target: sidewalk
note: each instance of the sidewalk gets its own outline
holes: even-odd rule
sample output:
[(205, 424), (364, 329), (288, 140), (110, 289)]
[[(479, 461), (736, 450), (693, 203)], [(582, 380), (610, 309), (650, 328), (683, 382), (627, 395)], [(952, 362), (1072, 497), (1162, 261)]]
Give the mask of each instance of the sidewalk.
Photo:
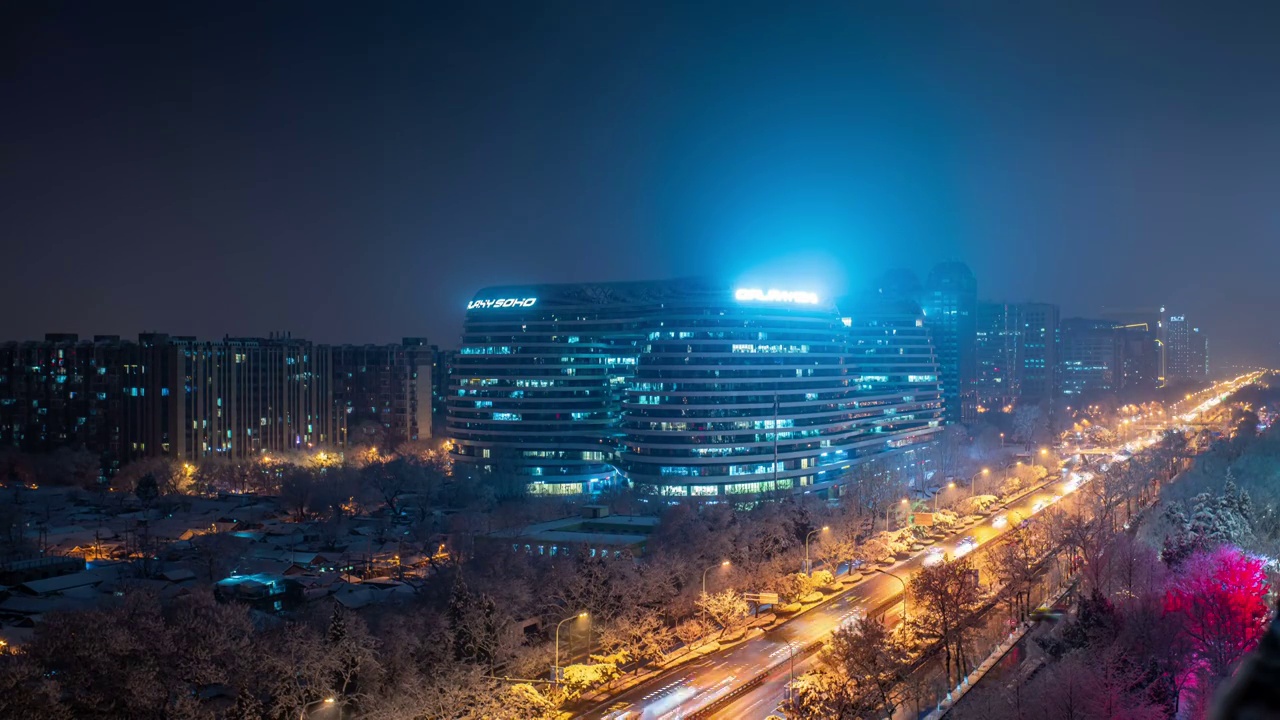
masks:
[[(968, 675), (938, 703), (936, 708), (925, 716), (924, 720), (941, 720), (995, 665), (1033, 629), (1034, 624), (1028, 621), (1022, 621), (1001, 643), (997, 645), (984, 661)], [(1043, 604), (1051, 606), (1057, 604), (1075, 585), (1074, 581)]]

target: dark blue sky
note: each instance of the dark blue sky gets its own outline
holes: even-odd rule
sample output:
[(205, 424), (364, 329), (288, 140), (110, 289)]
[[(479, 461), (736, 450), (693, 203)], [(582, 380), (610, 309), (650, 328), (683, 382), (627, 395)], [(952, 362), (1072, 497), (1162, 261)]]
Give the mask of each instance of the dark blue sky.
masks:
[(898, 264), (922, 272), (939, 259), (961, 259), (973, 266), (984, 299), (1058, 301), (1066, 314), (1089, 314), (1102, 305), (1158, 305), (1183, 310), (1211, 333), (1216, 357), (1277, 361), (1280, 237), (1280, 18), (1277, 4), (1049, 3), (383, 3), (165, 4), (13, 3), (1, 12), (0, 205), (8, 269), (0, 286), (0, 338), (29, 338), (50, 330), (131, 334), (146, 329), (215, 337), (283, 329), (323, 341), (388, 341), (415, 334), (454, 346), (465, 301), (482, 285), (713, 274), (838, 293)]

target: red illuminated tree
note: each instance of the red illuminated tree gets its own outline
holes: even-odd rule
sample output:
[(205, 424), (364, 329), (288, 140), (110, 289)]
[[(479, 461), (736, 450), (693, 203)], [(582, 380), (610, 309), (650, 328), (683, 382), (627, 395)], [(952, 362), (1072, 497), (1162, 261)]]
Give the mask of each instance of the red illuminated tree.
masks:
[(1214, 550), (1196, 553), (1185, 564), (1166, 592), (1164, 603), (1165, 612), (1181, 617), (1181, 632), (1187, 637), (1194, 656), (1196, 671), (1212, 684), (1228, 676), (1239, 659), (1254, 648), (1265, 630), (1268, 614), (1265, 598), (1268, 588), (1262, 561), (1245, 555), (1238, 548), (1223, 546)]

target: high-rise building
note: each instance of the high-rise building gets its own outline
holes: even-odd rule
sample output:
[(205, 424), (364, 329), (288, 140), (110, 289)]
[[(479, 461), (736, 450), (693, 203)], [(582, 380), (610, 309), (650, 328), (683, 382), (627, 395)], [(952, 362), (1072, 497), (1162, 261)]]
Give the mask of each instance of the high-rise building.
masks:
[(118, 336), (97, 336), (91, 341), (81, 341), (73, 334), (48, 334), (43, 342), (8, 342), (0, 345), (0, 447), (10, 447), (30, 452), (47, 452), (63, 447), (84, 448), (102, 456), (104, 469), (109, 470), (132, 459), (166, 452), (181, 433), (180, 419), (170, 404), (181, 385), (176, 374), (176, 353), (143, 337), (145, 342), (122, 341)]
[(431, 427), (433, 437), (447, 437), (448, 401), (450, 390), (450, 377), (456, 353), (455, 351), (438, 349), (433, 353), (432, 370)]
[(1058, 375), (1059, 321), (1059, 309), (1056, 305), (1044, 303), (1023, 303), (1020, 307), (1022, 325), (1020, 395), (1020, 402), (1046, 404), (1050, 410), (1059, 389)]
[(345, 414), (337, 412), (331, 348), (281, 334), (263, 338), (227, 338), (221, 341), (199, 341), (193, 338), (154, 336), (158, 345), (170, 344), (178, 349), (183, 391), (175, 393), (184, 432), (166, 454), (192, 461), (210, 457), (247, 458), (263, 453), (341, 446), (346, 431)]
[[(903, 450), (927, 441), (936, 430), (938, 401), (927, 393), (931, 365), (899, 383), (899, 372), (879, 372), (880, 358), (855, 365), (849, 353), (854, 323), (846, 327), (833, 304), (807, 292), (733, 288), (707, 280), (495, 288), (481, 291), (469, 305), (462, 345), (452, 369), (449, 423), (458, 462), (526, 479), (532, 492), (586, 493), (618, 477), (663, 496), (748, 496), (782, 490), (835, 493), (853, 465), (879, 453)], [(911, 327), (917, 340), (924, 337), (913, 317)]]
[(405, 338), (400, 345), (343, 345), (332, 348), (336, 391), (341, 413), (345, 413), (346, 443), (393, 447), (403, 442), (431, 439), (431, 402), (433, 382), (434, 349), (422, 338)]
[(1164, 323), (1161, 317), (1164, 308), (1131, 310), (1115, 309), (1104, 309), (1100, 317), (1114, 322), (1120, 333), (1123, 345), (1122, 359), (1123, 365), (1120, 386), (1124, 388), (1140, 387), (1155, 388), (1163, 386), (1166, 379), (1166, 343)]
[(1166, 375), (1168, 379), (1181, 379), (1191, 377), (1194, 364), (1192, 345), (1192, 326), (1184, 314), (1169, 314), (1164, 318), (1165, 338)]
[(936, 353), (919, 305), (909, 300), (880, 301), (866, 300), (841, 305), (849, 329), (848, 352), (850, 373), (855, 386), (855, 422), (867, 428), (856, 445), (856, 457), (872, 456), (897, 449), (913, 452), (922, 447), (941, 426), (945, 411)]
[(1020, 304), (982, 303), (977, 306), (977, 318), (975, 335), (977, 375), (975, 396), (980, 411), (1008, 411), (1021, 396), (1023, 320)]
[(330, 348), (286, 337), (248, 338), (203, 342), (191, 337), (146, 333), (133, 343), (114, 336), (97, 336), (93, 342), (80, 342), (76, 336), (52, 335), (43, 342), (0, 344), (0, 444), (38, 453), (65, 446), (80, 447), (101, 455), (107, 469), (134, 458), (163, 456), (191, 460), (213, 457), (246, 458), (265, 451), (281, 451), (340, 445), (346, 427), (335, 406)]
[(1117, 329), (1115, 321), (1079, 318), (1067, 318), (1060, 323), (1061, 351), (1059, 366), (1061, 392), (1069, 403), (1076, 397), (1115, 392), (1120, 389), (1124, 364), (1124, 330)]
[(1208, 378), (1208, 346), (1207, 335), (1198, 327), (1194, 326), (1184, 314), (1170, 314), (1165, 318), (1166, 358), (1166, 371), (1169, 380), (1181, 379), (1200, 380)]
[(570, 494), (595, 491), (618, 477), (613, 463), (619, 446), (621, 395), (636, 363), (641, 338), (640, 313), (661, 302), (662, 288), (633, 284), (488, 288), (479, 292), (468, 305), (462, 341), (451, 368), (448, 425), (456, 461), (493, 474), (518, 477), (537, 493)]
[(938, 358), (947, 420), (952, 422), (971, 421), (976, 413), (975, 383), (976, 379), (976, 324), (977, 302), (976, 281), (968, 266), (959, 262), (945, 262), (934, 267), (928, 275), (921, 304), (925, 317), (925, 325), (930, 330)]
[(1210, 372), (1209, 337), (1198, 327), (1193, 327), (1191, 335), (1191, 362), (1189, 377), (1197, 379), (1209, 379)]

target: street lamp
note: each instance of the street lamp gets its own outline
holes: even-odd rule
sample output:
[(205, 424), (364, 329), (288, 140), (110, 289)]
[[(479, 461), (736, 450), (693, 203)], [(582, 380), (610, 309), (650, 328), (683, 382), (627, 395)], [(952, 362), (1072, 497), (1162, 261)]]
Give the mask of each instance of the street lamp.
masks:
[(1005, 435), (1002, 431), (1002, 433), (1000, 433), (1001, 443), (1002, 450), (1005, 446)]
[(306, 716), (308, 709), (316, 705), (322, 704), (329, 705), (334, 704), (337, 700), (333, 697), (328, 697), (321, 700), (317, 700), (304, 705), (300, 712), (299, 720), (304, 720)]
[(706, 576), (709, 571), (718, 567), (728, 567), (730, 564), (730, 560), (726, 559), (717, 565), (710, 566), (703, 571), (702, 578), (702, 593), (705, 597), (707, 593), (706, 586)]
[[(942, 493), (942, 489), (939, 489), (934, 496), (934, 511), (937, 512), (938, 498)], [(953, 482), (949, 482), (946, 489), (955, 489), (955, 483)]]
[(878, 572), (885, 574), (896, 579), (902, 584), (903, 590), (903, 609), (902, 613), (904, 627), (908, 619), (908, 615), (907, 596), (908, 590), (906, 581), (901, 576), (883, 569), (877, 568)]
[(971, 478), (971, 497), (976, 496), (976, 480), (979, 474), (985, 477), (990, 474), (990, 468), (983, 468), (979, 473), (975, 473)]
[(811, 567), (809, 557), (809, 542), (811, 537), (820, 532), (825, 532), (829, 531), (829, 526), (824, 526), (819, 529), (812, 530), (805, 536), (805, 571), (807, 575), (811, 575)]
[(560, 627), (566, 622), (577, 619), (588, 619), (588, 614), (585, 610), (578, 614), (564, 619), (557, 624), (555, 635), (555, 664), (553, 669), (554, 681), (558, 686), (560, 682), (559, 647), (559, 635)]
[(1045, 458), (1048, 454), (1048, 452), (1047, 448), (1040, 448), (1040, 455)]

